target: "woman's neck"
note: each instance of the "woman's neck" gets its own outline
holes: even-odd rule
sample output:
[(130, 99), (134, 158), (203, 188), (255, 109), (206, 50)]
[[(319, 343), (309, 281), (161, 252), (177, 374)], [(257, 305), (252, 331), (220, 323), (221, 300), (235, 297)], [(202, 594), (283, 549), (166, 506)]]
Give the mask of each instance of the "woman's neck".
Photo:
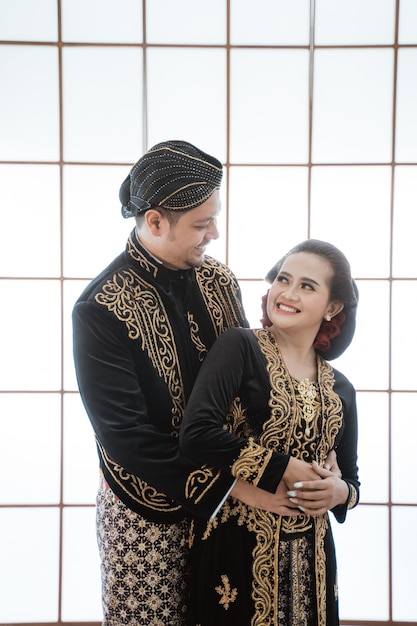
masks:
[(291, 376), (298, 380), (306, 379), (307, 378), (311, 381), (317, 381), (317, 356), (311, 340), (304, 340), (298, 335), (295, 339), (284, 334), (278, 333), (275, 329), (271, 329), (277, 343), (287, 369)]

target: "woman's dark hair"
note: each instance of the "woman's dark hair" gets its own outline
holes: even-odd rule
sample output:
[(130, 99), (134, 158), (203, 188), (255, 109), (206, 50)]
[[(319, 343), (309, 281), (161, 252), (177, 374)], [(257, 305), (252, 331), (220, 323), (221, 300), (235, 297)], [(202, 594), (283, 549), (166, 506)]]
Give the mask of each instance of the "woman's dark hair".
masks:
[(345, 308), (355, 307), (357, 303), (357, 299), (353, 284), (350, 265), (344, 254), (335, 246), (327, 242), (315, 239), (308, 239), (296, 245), (280, 259), (274, 267), (267, 273), (266, 280), (271, 283), (274, 281), (282, 266), (285, 260), (294, 254), (305, 252), (313, 254), (327, 260), (333, 271), (329, 287), (330, 292), (329, 299), (343, 303)]

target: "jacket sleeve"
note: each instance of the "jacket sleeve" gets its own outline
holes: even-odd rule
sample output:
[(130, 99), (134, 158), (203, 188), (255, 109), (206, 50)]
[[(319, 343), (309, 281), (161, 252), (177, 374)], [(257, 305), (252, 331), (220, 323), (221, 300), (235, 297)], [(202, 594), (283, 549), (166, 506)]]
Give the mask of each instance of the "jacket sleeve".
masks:
[(343, 425), (341, 430), (335, 443), (335, 450), (339, 467), (341, 471), (343, 480), (345, 480), (349, 488), (349, 495), (347, 500), (344, 504), (336, 506), (332, 511), (336, 519), (339, 523), (343, 523), (346, 517), (347, 511), (355, 507), (359, 502), (359, 493), (360, 484), (358, 476), (357, 453), (358, 429), (356, 394), (355, 390), (352, 385), (345, 376), (335, 369), (335, 390), (341, 398), (343, 407)]
[[(204, 467), (205, 474), (211, 485), (210, 492), (196, 501), (185, 498), (185, 481), (191, 472), (200, 468), (200, 460), (178, 459), (178, 438), (170, 433), (161, 432), (149, 419), (144, 384), (136, 366), (132, 352), (120, 324), (114, 324), (112, 316), (92, 302), (78, 302), (73, 309), (73, 342), (75, 369), (81, 397), (99, 443), (110, 457), (128, 472), (139, 477), (194, 514), (208, 518), (231, 487), (234, 477)], [(168, 412), (167, 422), (171, 420), (172, 403), (168, 397), (166, 402), (160, 400), (161, 409)], [(152, 395), (152, 390), (147, 389), (147, 396)]]
[[(257, 444), (250, 438), (239, 437), (226, 426), (226, 417), (239, 395), (242, 383), (252, 376), (259, 376), (265, 365), (259, 361), (259, 355), (250, 348), (250, 329), (230, 329), (218, 338), (205, 360), (199, 373), (188, 403), (180, 431), (180, 453), (195, 462), (200, 461), (229, 472), (236, 478), (240, 478), (274, 493), (288, 464), (289, 456), (269, 450)], [(264, 478), (265, 469), (268, 468), (268, 479)], [(190, 475), (190, 486), (194, 477)]]

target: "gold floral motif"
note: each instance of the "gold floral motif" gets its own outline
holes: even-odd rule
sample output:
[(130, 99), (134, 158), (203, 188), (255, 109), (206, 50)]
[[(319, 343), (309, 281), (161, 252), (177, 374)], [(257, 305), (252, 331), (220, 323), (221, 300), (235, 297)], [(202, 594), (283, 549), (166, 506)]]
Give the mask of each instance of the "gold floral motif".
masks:
[(313, 524), (312, 518), (307, 515), (303, 514), (296, 517), (283, 517), (282, 522), (281, 528), (283, 533), (289, 535), (297, 533), (304, 532), (312, 528)]
[(240, 437), (245, 437), (245, 438), (249, 436), (247, 427), (246, 416), (246, 411), (242, 405), (241, 399), (238, 397), (233, 400), (231, 405), (225, 418), (225, 422), (223, 428), (228, 431)]
[(232, 588), (228, 577), (225, 573), (221, 577), (221, 579), (223, 586), (216, 586), (215, 590), (221, 597), (218, 604), (222, 605), (225, 610), (228, 610), (231, 603), (235, 601), (238, 594), (237, 588)]

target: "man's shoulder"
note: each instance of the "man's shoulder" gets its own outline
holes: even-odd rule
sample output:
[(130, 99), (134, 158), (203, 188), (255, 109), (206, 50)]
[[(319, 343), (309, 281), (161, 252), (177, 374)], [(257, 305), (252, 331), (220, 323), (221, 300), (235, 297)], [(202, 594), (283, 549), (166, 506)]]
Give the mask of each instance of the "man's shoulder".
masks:
[(117, 257), (93, 278), (90, 281), (79, 296), (78, 301), (88, 300), (101, 290), (102, 286), (110, 280), (120, 271), (127, 266), (125, 253), (122, 253)]
[(197, 272), (204, 275), (208, 271), (214, 272), (218, 274), (223, 274), (235, 278), (235, 276), (233, 272), (229, 266), (213, 257), (206, 255), (204, 261), (200, 266), (196, 268)]

